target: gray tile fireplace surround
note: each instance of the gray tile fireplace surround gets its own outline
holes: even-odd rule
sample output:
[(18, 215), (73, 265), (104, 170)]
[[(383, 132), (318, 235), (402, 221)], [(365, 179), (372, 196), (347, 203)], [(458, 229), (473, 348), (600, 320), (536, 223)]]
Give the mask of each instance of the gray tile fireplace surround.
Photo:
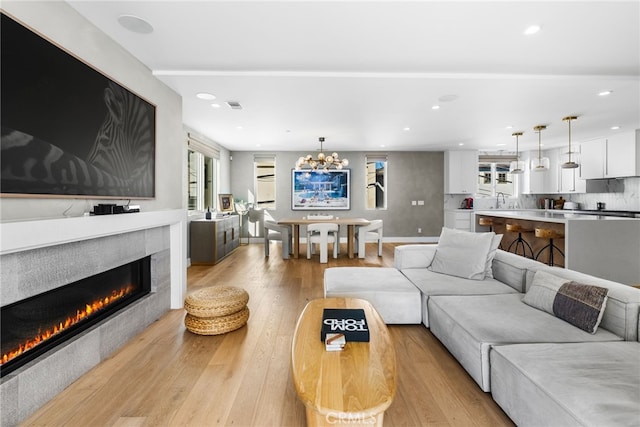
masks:
[(2, 378), (0, 386), (0, 425), (4, 427), (16, 425), (34, 412), (45, 403), (136, 335), (170, 309), (171, 288), (170, 265), (170, 240), (169, 225), (14, 253), (0, 256), (0, 303), (5, 305), (151, 255), (151, 293), (113, 315)]

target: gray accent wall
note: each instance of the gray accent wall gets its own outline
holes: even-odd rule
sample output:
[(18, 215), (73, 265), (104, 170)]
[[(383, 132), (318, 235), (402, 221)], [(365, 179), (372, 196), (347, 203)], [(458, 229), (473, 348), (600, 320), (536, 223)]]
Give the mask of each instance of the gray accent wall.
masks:
[[(387, 152), (387, 210), (365, 210), (365, 159), (367, 154), (382, 154), (371, 152), (340, 152), (341, 158), (348, 158), (351, 171), (351, 209), (347, 211), (304, 211), (291, 209), (291, 172), (297, 159), (307, 153), (295, 152), (275, 152), (276, 162), (276, 209), (268, 212), (274, 219), (305, 216), (310, 213), (327, 213), (337, 216), (363, 217), (369, 219), (382, 219), (384, 223), (384, 238), (406, 238), (435, 237), (439, 236), (443, 225), (444, 205), (443, 183), (444, 169), (444, 152)], [(253, 160), (255, 154), (266, 154), (257, 152), (237, 152), (232, 152), (231, 171), (231, 190), (235, 198), (249, 201), (253, 201), (254, 181)], [(424, 200), (424, 206), (411, 206), (412, 201)], [(417, 233), (419, 228), (423, 229), (421, 233)], [(248, 226), (249, 231), (254, 227)]]

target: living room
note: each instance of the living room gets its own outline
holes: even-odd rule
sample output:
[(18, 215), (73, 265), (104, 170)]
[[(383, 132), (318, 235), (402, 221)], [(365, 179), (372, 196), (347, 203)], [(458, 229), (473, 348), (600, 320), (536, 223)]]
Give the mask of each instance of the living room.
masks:
[[(180, 310), (188, 286), (204, 286), (202, 280), (187, 275), (202, 274), (212, 280), (224, 280), (223, 273), (205, 273), (201, 267), (188, 272), (188, 221), (203, 216), (205, 212), (188, 213), (186, 188), (188, 161), (187, 136), (191, 129), (183, 119), (187, 112), (182, 97), (152, 73), (149, 68), (65, 2), (31, 2), (7, 1), (2, 4), (3, 11), (113, 79), (123, 84), (156, 106), (155, 197), (133, 201), (142, 210), (138, 219), (84, 217), (96, 204), (105, 202), (101, 198), (3, 197), (1, 205), (3, 255), (101, 238), (114, 234), (131, 233), (150, 228), (163, 228), (162, 236), (149, 236), (168, 272), (168, 287), (163, 289), (159, 307), (174, 314)], [(387, 150), (380, 147), (344, 147), (328, 136), (327, 148), (350, 160), (354, 185), (363, 183), (365, 157), (372, 152), (386, 152), (389, 168), (387, 210), (367, 211), (359, 198), (348, 215), (384, 219), (387, 242), (400, 243), (436, 241), (443, 224), (444, 209), (458, 207), (463, 195), (445, 195), (443, 188), (443, 147), (437, 146), (430, 150), (417, 149)], [(324, 133), (314, 128), (309, 147), (295, 146), (291, 149), (261, 148), (232, 149), (203, 134), (203, 139), (218, 151), (218, 193), (231, 193), (235, 198), (247, 200), (253, 189), (254, 154), (266, 151), (277, 158), (278, 207), (270, 213), (279, 218), (304, 213), (291, 211), (289, 198), (291, 171), (298, 156), (317, 150), (317, 137)], [(638, 197), (640, 177), (622, 178), (623, 190), (616, 193), (600, 193), (575, 196), (586, 206), (605, 199), (610, 208), (640, 210)], [(296, 272), (292, 281), (307, 287), (320, 285), (305, 278), (308, 273), (316, 277), (322, 274), (320, 266), (313, 265), (310, 273)], [(251, 278), (256, 294), (251, 298), (260, 298), (259, 271), (235, 272), (232, 279), (240, 281), (243, 275)], [(25, 260), (28, 265), (45, 258), (48, 263), (62, 263), (75, 252)], [(390, 266), (393, 258), (392, 248), (387, 248), (383, 260), (367, 257), (366, 263)], [(252, 245), (245, 251), (252, 251), (254, 258), (239, 254), (237, 260), (255, 263), (262, 244)], [(270, 260), (260, 268), (281, 270), (284, 275), (292, 268), (281, 262)], [(522, 195), (510, 202), (534, 207), (538, 197), (531, 195)], [(298, 299), (295, 308), (306, 298), (321, 296), (316, 288)], [(2, 408), (11, 407), (13, 400), (3, 393)], [(565, 129), (558, 123), (558, 138), (566, 139)], [(511, 131), (504, 131), (506, 142), (511, 143)], [(636, 129), (639, 125), (635, 119), (626, 127)], [(418, 338), (411, 332), (412, 339), (426, 339), (418, 331)], [(637, 86), (637, 77), (626, 79)], [(488, 197), (483, 203), (490, 204), (496, 200)], [(3, 279), (3, 302), (7, 296)], [(449, 366), (456, 362), (448, 360), (442, 364)], [(150, 325), (153, 321), (148, 318), (141, 321)], [(465, 372), (458, 372), (456, 378), (462, 378)], [(480, 407), (490, 404), (481, 399)], [(233, 345), (231, 339), (223, 345)]]

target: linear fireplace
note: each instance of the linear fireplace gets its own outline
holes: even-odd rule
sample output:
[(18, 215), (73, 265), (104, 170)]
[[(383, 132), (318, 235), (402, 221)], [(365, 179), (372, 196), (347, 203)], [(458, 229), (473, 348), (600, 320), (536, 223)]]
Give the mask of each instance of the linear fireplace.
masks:
[[(61, 218), (31, 221), (0, 222), (0, 311), (20, 301), (34, 297), (150, 256), (150, 292), (136, 299), (132, 297), (126, 306), (120, 306), (111, 314), (22, 365), (0, 377), (0, 426), (18, 425), (48, 401), (91, 369), (109, 357), (172, 308), (180, 308), (186, 291), (185, 212), (179, 209), (162, 211), (143, 212), (130, 215), (96, 216)], [(3, 320), (2, 331), (7, 327)]]
[(150, 292), (151, 288), (151, 257), (147, 256), (132, 262), (11, 304), (4, 307), (0, 310), (1, 321), (0, 376), (4, 376), (49, 350), (115, 313)]

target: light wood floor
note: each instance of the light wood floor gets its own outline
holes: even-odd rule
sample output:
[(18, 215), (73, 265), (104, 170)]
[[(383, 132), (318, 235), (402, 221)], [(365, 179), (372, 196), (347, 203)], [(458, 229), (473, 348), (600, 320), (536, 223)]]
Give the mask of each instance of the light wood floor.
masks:
[[(347, 259), (345, 246), (339, 259), (320, 266), (317, 254), (314, 259), (281, 260), (279, 244), (272, 242), (270, 258), (265, 258), (262, 244), (243, 245), (227, 259), (213, 267), (191, 267), (188, 271), (188, 291), (212, 285), (230, 285), (245, 288), (250, 295), (249, 307), (252, 313), (247, 326), (223, 336), (198, 336), (184, 330), (182, 310), (172, 310), (121, 349), (70, 386), (26, 421), (25, 426), (305, 426), (304, 406), (297, 400), (290, 373), (290, 347), (296, 319), (308, 300), (323, 297), (322, 280), (324, 268), (334, 266), (392, 266), (394, 244), (384, 244), (384, 257), (378, 259), (374, 245), (368, 245), (367, 259)], [(396, 346), (399, 382), (395, 400), (385, 414), (385, 426), (490, 426), (513, 425), (488, 394), (484, 393), (432, 334), (423, 325), (397, 325), (389, 328)]]

